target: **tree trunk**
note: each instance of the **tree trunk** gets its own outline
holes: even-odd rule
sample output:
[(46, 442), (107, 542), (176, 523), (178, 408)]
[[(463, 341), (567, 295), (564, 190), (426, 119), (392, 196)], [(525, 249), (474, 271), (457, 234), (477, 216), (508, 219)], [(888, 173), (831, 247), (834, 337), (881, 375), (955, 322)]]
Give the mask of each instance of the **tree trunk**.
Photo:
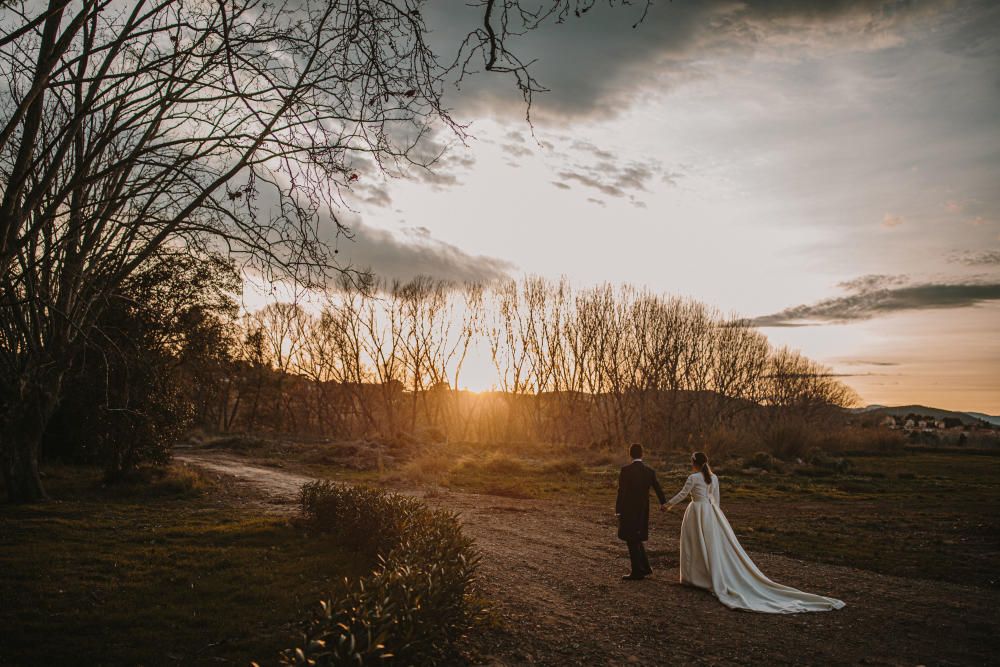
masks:
[(15, 503), (28, 503), (46, 500), (48, 497), (43, 488), (39, 474), (38, 463), (41, 441), (44, 430), (45, 416), (51, 411), (44, 405), (26, 405), (15, 407), (20, 414), (10, 415), (3, 433), (3, 473), (9, 501)]
[[(20, 383), (20, 389), (11, 400), (6, 401), (5, 414), (0, 415), (0, 458), (9, 501), (16, 503), (30, 503), (48, 499), (41, 482), (38, 465), (42, 440), (46, 426), (57, 405), (62, 382), (61, 371), (33, 373), (28, 368)], [(62, 368), (62, 364), (48, 364), (49, 369)]]

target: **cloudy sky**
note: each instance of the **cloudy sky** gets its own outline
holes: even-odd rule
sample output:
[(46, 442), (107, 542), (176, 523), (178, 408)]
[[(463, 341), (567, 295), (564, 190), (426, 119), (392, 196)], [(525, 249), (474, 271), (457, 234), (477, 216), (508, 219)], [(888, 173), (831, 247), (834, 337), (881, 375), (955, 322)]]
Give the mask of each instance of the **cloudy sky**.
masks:
[[(432, 174), (363, 179), (355, 192), (354, 242), (340, 244), (341, 256), (381, 273), (404, 278), (418, 273), (465, 280), (528, 273), (569, 278), (581, 287), (601, 282), (627, 282), (693, 298), (755, 320), (775, 344), (791, 346), (831, 366), (870, 403), (927, 405), (1000, 414), (1000, 68), (1000, 2), (838, 1), (654, 2), (641, 25), (642, 3), (610, 8), (599, 0), (590, 12), (530, 32), (513, 44), (548, 91), (534, 97), (533, 132), (524, 119), (525, 106), (508, 78), (476, 76), (447, 96), (458, 120), (470, 123), (470, 142), (453, 145)], [(436, 50), (445, 55), (482, 16), (452, 0), (438, 0), (426, 13)]]

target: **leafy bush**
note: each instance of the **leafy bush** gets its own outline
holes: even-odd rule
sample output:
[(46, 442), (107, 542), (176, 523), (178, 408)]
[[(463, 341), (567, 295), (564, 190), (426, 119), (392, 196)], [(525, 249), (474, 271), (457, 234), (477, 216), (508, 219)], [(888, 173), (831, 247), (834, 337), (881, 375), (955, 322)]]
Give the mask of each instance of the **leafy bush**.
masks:
[(138, 346), (130, 349), (122, 345), (126, 353), (99, 363), (88, 357), (82, 357), (71, 371), (65, 385), (64, 397), (46, 429), (44, 444), (47, 456), (67, 461), (97, 463), (103, 466), (107, 481), (124, 481), (142, 465), (164, 465), (170, 460), (170, 446), (182, 438), (192, 419), (193, 409), (166, 365), (165, 358)]
[(439, 664), (450, 657), (455, 640), (467, 629), (476, 612), (471, 595), (478, 557), (471, 540), (463, 534), (455, 514), (430, 509), (418, 500), (363, 487), (348, 487), (329, 482), (314, 482), (303, 487), (299, 501), (305, 518), (318, 528), (335, 532), (348, 546), (376, 557), (379, 564), (370, 575), (350, 585), (341, 596), (321, 601), (321, 612), (309, 624), (302, 646), (286, 650), (281, 657), (284, 665), (333, 665)]
[(45, 428), (43, 453), (49, 459), (102, 464), (107, 481), (126, 481), (142, 466), (167, 464), (172, 445), (181, 439), (196, 417), (194, 394), (182, 370), (207, 365), (224, 345), (213, 334), (235, 310), (235, 303), (229, 295), (241, 285), (233, 268), (216, 257), (154, 257), (147, 266), (135, 274), (101, 304), (100, 313), (65, 371), (60, 403)]

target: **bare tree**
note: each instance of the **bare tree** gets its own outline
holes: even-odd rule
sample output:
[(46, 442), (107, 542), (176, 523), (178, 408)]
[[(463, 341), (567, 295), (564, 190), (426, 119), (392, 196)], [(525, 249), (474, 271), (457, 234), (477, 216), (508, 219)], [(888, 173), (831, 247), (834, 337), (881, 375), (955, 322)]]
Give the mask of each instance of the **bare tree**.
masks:
[[(505, 281), (485, 289), (422, 278), (403, 284), (375, 283), (363, 290), (346, 281), (328, 300), (319, 317), (310, 317), (294, 304), (275, 304), (249, 317), (243, 357), (251, 370), (264, 368), (284, 412), (271, 411), (261, 418), (272, 427), (297, 418), (300, 428), (324, 434), (332, 421), (343, 434), (395, 437), (400, 434), (477, 440), (617, 444), (637, 437), (669, 447), (712, 446), (714, 451), (740, 446), (738, 439), (790, 455), (783, 442), (800, 449), (811, 428), (832, 426), (854, 396), (831, 371), (793, 351), (772, 349), (763, 333), (694, 301), (627, 287), (602, 286), (575, 293), (566, 281), (553, 282), (537, 278)], [(488, 349), (500, 391), (475, 396), (458, 390), (460, 372), (470, 348)], [(246, 395), (258, 397), (251, 380)]]
[(220, 248), (268, 278), (287, 276), (302, 284), (321, 284), (336, 267), (329, 244), (339, 234), (349, 234), (336, 217), (341, 190), (358, 178), (361, 160), (395, 171), (414, 163), (427, 168), (438, 153), (418, 150), (436, 125), (463, 134), (441, 105), (442, 86), (453, 71), (463, 76), (481, 56), (485, 70), (512, 75), (528, 101), (538, 87), (506, 43), (508, 37), (589, 7), (587, 2), (561, 0), (539, 14), (513, 0), (479, 3), (482, 22), (459, 47), (456, 60), (440, 64), (427, 45), (420, 0), (334, 0), (294, 3), (259, 0), (181, 1), (50, 0), (46, 3), (6, 2), (0, 5), (0, 71), (7, 89), (0, 96), (0, 429), (4, 478), (11, 500), (33, 500), (45, 497), (37, 472), (40, 437), (59, 398), (63, 370), (85, 339), (101, 336), (93, 327), (108, 297), (123, 280), (164, 249), (194, 254)]
[(0, 292), (3, 390), (2, 421), (5, 478), (11, 499), (34, 500), (44, 495), (37, 473), (38, 440), (59, 397), (62, 369), (88, 335), (110, 291), (165, 247), (192, 252), (220, 245), (266, 274), (285, 273), (304, 283), (318, 282), (331, 263), (319, 221), (333, 214), (339, 187), (353, 179), (352, 156), (360, 153), (388, 163), (403, 163), (433, 121), (452, 122), (440, 106), (441, 70), (423, 40), (424, 27), (415, 2), (332, 2), (294, 6), (260, 1), (123, 3), (50, 0), (48, 7), (31, 16), (32, 3), (5, 6), (0, 55), (7, 87), (0, 123)]

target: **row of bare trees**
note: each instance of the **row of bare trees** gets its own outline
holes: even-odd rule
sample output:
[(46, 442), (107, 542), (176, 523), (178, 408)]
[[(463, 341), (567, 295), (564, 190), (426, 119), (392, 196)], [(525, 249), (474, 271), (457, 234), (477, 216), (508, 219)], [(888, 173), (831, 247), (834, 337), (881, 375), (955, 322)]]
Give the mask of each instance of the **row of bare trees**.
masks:
[[(417, 435), (465, 440), (615, 443), (636, 439), (677, 446), (724, 432), (746, 432), (795, 419), (818, 428), (855, 400), (852, 392), (825, 368), (793, 351), (772, 348), (764, 335), (746, 322), (726, 317), (701, 303), (626, 286), (574, 290), (567, 282), (530, 278), (487, 285), (456, 285), (420, 278), (409, 283), (381, 284), (366, 290), (346, 285), (312, 308), (278, 302), (243, 317), (237, 337), (238, 372), (221, 379), (231, 390), (221, 393), (209, 420), (214, 427), (244, 430), (263, 428), (339, 437)], [(488, 364), (492, 391), (462, 392), (468, 372), (477, 371), (479, 383)]]

